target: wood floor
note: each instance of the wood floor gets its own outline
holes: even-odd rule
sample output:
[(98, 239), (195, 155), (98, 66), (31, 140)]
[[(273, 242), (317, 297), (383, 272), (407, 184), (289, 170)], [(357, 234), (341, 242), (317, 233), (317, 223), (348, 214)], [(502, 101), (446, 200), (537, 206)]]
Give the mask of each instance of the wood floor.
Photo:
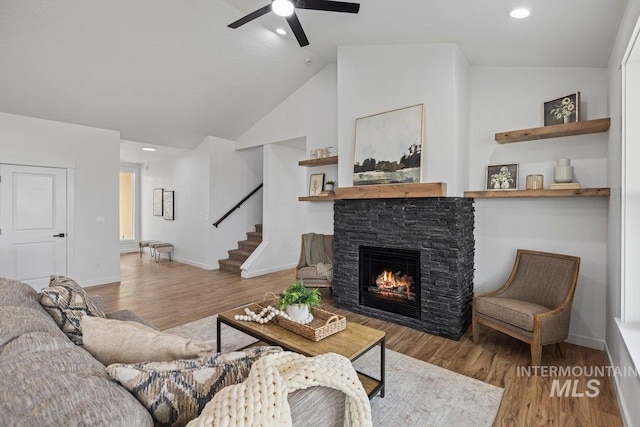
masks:
[[(345, 315), (349, 321), (357, 322), (385, 331), (387, 335), (387, 348), (505, 389), (495, 426), (623, 426), (611, 377), (592, 376), (568, 377), (518, 375), (530, 363), (529, 346), (501, 333), (482, 328), (478, 345), (472, 344), (470, 328), (458, 342), (434, 336), (405, 327), (341, 310), (332, 306), (333, 299), (327, 289), (322, 289), (323, 307)], [(161, 329), (165, 329), (215, 314), (251, 301), (260, 300), (266, 292), (279, 292), (294, 281), (294, 272), (290, 270), (246, 280), (224, 271), (209, 271), (167, 260), (155, 263), (149, 255), (127, 254), (121, 256), (122, 282), (88, 288), (89, 295), (103, 295), (106, 312), (127, 308), (134, 311)], [(543, 348), (542, 364), (552, 366), (576, 366), (580, 367), (607, 366), (605, 352), (568, 344), (566, 358), (562, 359), (556, 346), (547, 346)], [(552, 384), (556, 379), (562, 387), (565, 380), (577, 381), (576, 394), (588, 392), (592, 395), (598, 393), (597, 397), (551, 397)], [(586, 385), (591, 380), (591, 389)]]

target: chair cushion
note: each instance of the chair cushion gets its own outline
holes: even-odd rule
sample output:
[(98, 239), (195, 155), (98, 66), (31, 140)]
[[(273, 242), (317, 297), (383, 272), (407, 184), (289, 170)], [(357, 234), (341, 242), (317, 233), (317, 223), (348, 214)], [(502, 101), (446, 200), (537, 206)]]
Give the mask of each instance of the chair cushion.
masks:
[(544, 306), (520, 300), (500, 297), (480, 297), (476, 299), (476, 311), (481, 314), (518, 327), (528, 331), (533, 331), (534, 323), (534, 315), (549, 311), (551, 310)]
[(317, 271), (315, 266), (306, 266), (308, 267), (303, 267), (298, 269), (296, 276), (297, 279), (305, 280), (308, 279), (322, 279), (326, 280), (325, 278), (318, 275)]

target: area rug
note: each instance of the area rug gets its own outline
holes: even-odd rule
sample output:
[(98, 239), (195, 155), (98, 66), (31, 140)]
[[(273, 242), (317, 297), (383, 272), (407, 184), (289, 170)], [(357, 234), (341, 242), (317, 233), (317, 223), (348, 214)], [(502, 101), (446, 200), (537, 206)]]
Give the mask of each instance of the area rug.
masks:
[[(397, 352), (386, 349), (386, 378), (385, 397), (376, 396), (371, 401), (373, 424), (380, 427), (393, 426), (419, 427), (470, 426), (491, 426), (497, 414), (504, 390), (499, 388), (413, 358)], [(187, 338), (216, 340), (216, 316), (212, 316), (169, 329), (167, 331)], [(231, 351), (253, 343), (255, 339), (222, 324), (222, 351)], [(357, 370), (378, 378), (380, 352), (374, 349), (363, 356), (354, 363)]]

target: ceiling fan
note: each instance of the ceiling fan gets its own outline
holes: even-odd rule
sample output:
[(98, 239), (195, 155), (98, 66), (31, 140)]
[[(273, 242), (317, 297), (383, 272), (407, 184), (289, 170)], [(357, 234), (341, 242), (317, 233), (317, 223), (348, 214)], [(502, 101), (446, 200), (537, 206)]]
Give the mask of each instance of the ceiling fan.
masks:
[(280, 16), (285, 17), (298, 41), (300, 47), (307, 46), (309, 42), (295, 12), (295, 9), (304, 9), (328, 11), (334, 12), (355, 13), (359, 13), (360, 4), (336, 1), (322, 0), (273, 0), (270, 4), (259, 9), (228, 25), (228, 27), (235, 29), (271, 11)]

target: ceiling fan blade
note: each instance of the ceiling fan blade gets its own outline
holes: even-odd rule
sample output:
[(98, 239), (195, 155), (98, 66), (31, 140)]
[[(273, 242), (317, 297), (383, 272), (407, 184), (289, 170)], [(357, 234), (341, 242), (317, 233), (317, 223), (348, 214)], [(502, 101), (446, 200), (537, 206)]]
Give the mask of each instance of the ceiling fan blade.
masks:
[(287, 21), (297, 39), (300, 46), (303, 47), (309, 45), (309, 42), (297, 16), (294, 11), (294, 13), (286, 18)]
[(229, 28), (237, 28), (271, 11), (271, 4), (268, 5), (253, 12), (228, 25)]
[(335, 12), (354, 13), (359, 13), (360, 3), (352, 3), (336, 1), (322, 0), (295, 0), (295, 8), (329, 11)]

